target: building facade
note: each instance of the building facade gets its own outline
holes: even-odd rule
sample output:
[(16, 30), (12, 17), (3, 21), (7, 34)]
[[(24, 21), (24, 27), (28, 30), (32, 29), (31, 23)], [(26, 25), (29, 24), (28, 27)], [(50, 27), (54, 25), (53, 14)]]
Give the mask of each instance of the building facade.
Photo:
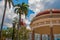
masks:
[[(30, 27), (31, 27), (32, 30), (32, 40), (35, 40), (35, 36), (36, 34), (39, 34), (39, 37), (41, 37), (38, 40), (60, 40), (59, 38), (60, 38), (59, 34), (60, 35), (60, 9), (49, 9), (42, 12), (40, 12), (33, 18), (33, 20), (31, 21)], [(37, 39), (36, 40), (37, 40)]]

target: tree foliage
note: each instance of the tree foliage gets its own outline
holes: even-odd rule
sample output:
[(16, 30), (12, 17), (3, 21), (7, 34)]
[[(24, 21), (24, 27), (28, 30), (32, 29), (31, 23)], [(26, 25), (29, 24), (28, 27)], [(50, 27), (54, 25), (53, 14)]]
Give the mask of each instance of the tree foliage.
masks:
[(29, 7), (27, 4), (23, 3), (22, 4), (18, 4), (13, 7), (16, 7), (14, 11), (15, 13), (19, 14), (23, 14), (27, 15), (28, 11), (28, 7)]
[[(19, 40), (28, 40), (29, 36), (29, 32), (30, 32), (28, 29), (27, 30), (25, 26), (22, 26), (19, 31)], [(6, 30), (2, 30), (3, 36), (3, 38), (6, 38), (4, 39), (8, 38), (12, 38), (13, 30), (13, 28), (7, 28)], [(18, 30), (16, 29), (15, 28), (15, 32), (14, 35), (15, 33), (15, 38), (13, 39), (17, 40), (17, 36), (16, 38)]]
[(6, 30), (2, 30), (3, 37), (10, 38), (12, 37), (12, 31), (13, 33), (12, 28), (7, 28)]
[(25, 27), (24, 26), (20, 28), (19, 33), (19, 40), (28, 40), (29, 36), (29, 30), (25, 29), (27, 28)]

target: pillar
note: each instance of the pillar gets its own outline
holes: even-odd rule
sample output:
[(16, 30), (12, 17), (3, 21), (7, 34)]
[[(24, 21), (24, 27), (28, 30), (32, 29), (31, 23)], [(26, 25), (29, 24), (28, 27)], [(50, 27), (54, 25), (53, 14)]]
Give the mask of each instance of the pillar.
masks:
[(54, 40), (53, 29), (53, 27), (51, 27), (51, 33), (50, 31), (51, 40)]
[(42, 40), (42, 34), (40, 34), (40, 40)]
[(34, 40), (35, 37), (34, 30), (32, 30), (32, 40)]
[(50, 35), (48, 35), (48, 40), (50, 40)]

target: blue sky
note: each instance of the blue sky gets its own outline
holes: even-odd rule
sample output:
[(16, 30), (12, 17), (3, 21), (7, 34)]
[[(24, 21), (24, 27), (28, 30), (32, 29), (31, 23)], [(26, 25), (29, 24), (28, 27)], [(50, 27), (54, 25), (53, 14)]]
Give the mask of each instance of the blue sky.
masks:
[[(60, 0), (17, 0), (19, 1), (14, 0), (14, 2), (13, 0), (14, 4), (19, 4), (17, 3), (21, 4), (22, 2), (26, 2), (24, 3), (29, 4), (29, 9), (27, 17), (30, 22), (33, 18), (34, 17), (35, 17), (37, 13), (47, 9), (60, 9)], [(6, 25), (11, 25), (12, 24), (12, 20), (14, 16), (13, 15), (17, 16), (14, 14), (13, 13), (13, 12), (8, 11), (9, 9), (7, 7), (7, 11), (4, 23), (4, 27), (8, 26)], [(2, 1), (0, 0), (0, 19), (2, 19), (2, 15), (4, 6), (4, 0)], [(1, 25), (1, 20), (0, 23)], [(13, 17), (12, 18), (12, 16), (13, 16)]]
[(28, 4), (28, 0), (17, 0), (19, 1), (14, 0), (15, 5), (16, 3), (20, 3), (21, 4), (22, 2), (26, 2), (24, 3)]

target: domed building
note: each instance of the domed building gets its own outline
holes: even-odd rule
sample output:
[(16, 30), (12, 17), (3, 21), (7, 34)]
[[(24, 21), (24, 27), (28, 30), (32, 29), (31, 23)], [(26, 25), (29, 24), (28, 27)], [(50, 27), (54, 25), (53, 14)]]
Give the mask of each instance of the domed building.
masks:
[[(32, 40), (38, 40), (36, 39), (35, 38), (35, 34), (39, 34), (40, 38), (39, 40), (54, 40), (57, 38), (60, 38), (60, 36), (57, 34), (60, 34), (60, 10), (58, 9), (49, 9), (42, 12), (39, 12), (32, 20), (30, 26), (32, 30)], [(56, 36), (57, 35), (59, 36)], [(43, 38), (43, 36), (44, 36), (44, 37)], [(44, 39), (44, 38), (45, 38), (46, 39)], [(59, 40), (60, 40), (60, 39), (59, 39)]]

